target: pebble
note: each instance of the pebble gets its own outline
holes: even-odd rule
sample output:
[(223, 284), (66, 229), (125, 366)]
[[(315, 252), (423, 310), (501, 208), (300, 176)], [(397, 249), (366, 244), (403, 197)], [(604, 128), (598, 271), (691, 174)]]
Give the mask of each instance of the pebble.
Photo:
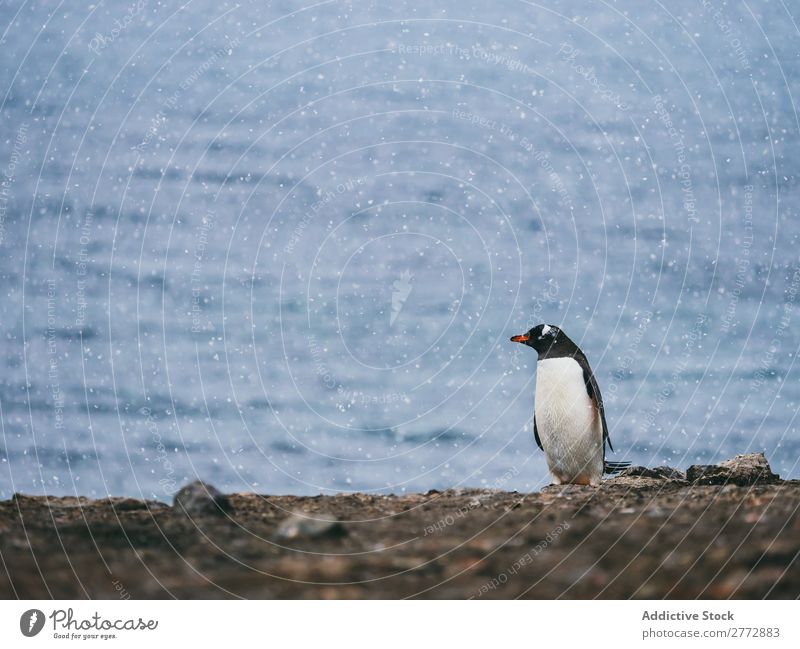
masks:
[(323, 538), (339, 538), (347, 535), (348, 531), (342, 523), (324, 514), (303, 514), (295, 513), (282, 522), (275, 534), (275, 539), (282, 540), (312, 539)]
[(233, 511), (228, 498), (213, 486), (201, 481), (193, 481), (180, 489), (174, 497), (173, 506), (176, 510), (182, 511), (188, 515), (224, 515)]

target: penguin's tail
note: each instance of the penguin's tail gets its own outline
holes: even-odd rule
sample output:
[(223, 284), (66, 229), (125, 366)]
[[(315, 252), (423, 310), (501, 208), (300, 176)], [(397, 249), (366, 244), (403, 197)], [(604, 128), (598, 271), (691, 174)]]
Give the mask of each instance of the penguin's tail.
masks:
[(608, 474), (614, 474), (619, 472), (630, 466), (631, 462), (624, 461), (622, 462), (605, 461), (604, 466), (604, 472)]

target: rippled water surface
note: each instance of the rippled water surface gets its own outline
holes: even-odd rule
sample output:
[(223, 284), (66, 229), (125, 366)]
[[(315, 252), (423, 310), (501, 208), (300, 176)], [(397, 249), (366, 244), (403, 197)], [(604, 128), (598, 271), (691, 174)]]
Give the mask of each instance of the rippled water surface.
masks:
[(675, 3), (643, 9), (639, 3), (394, 3), (232, 3), (200, 1), (179, 8), (145, 1), (86, 7), (13, 3), (3, 9), (0, 275), (4, 289), (0, 310), (0, 498), (15, 492), (143, 495), (165, 499), (195, 475), (227, 490), (309, 494), (345, 490), (396, 492), (462, 486), (531, 490), (547, 484), (545, 465), (531, 432), (535, 353), (507, 339), (541, 321), (558, 324), (586, 351), (602, 389), (617, 460), (678, 466), (722, 460), (740, 452), (764, 450), (777, 473), (798, 478), (798, 291), (798, 11), (781, 3)]

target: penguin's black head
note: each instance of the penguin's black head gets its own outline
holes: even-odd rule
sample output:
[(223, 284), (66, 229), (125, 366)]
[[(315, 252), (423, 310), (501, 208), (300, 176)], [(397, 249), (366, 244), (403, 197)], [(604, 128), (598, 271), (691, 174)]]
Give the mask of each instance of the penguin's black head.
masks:
[(563, 332), (560, 328), (554, 325), (541, 324), (530, 329), (527, 333), (511, 337), (510, 341), (524, 344), (533, 348), (541, 355), (554, 355), (559, 351), (567, 352), (569, 350), (575, 349), (575, 345)]

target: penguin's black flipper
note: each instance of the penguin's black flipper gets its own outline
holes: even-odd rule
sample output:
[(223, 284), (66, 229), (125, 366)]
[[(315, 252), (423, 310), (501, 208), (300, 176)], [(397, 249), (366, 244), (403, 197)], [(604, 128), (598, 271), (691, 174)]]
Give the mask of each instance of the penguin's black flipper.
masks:
[(598, 410), (602, 425), (603, 433), (603, 443), (608, 445), (610, 450), (614, 451), (610, 438), (604, 412), (604, 407), (602, 397), (596, 380), (585, 356), (581, 353), (574, 356), (575, 360), (580, 364), (583, 370), (583, 376), (587, 392), (589, 396), (593, 401)]
[(604, 472), (610, 474), (614, 474), (619, 472), (630, 466), (632, 464), (627, 461), (618, 462), (606, 461), (604, 463)]
[(575, 359), (581, 366), (583, 370), (583, 376), (587, 392), (589, 396), (593, 401), (598, 410), (602, 425), (603, 437), (603, 451), (604, 473), (612, 474), (617, 473), (630, 466), (630, 462), (623, 461), (621, 462), (605, 461), (605, 446), (607, 445), (610, 450), (614, 450), (611, 442), (605, 417), (603, 401), (597, 382), (585, 356), (581, 353), (575, 355)]
[(534, 422), (533, 420), (534, 428), (534, 432), (535, 440), (539, 448), (543, 451), (544, 451), (543, 446), (538, 435), (538, 431), (537, 429), (535, 415), (534, 416)]

